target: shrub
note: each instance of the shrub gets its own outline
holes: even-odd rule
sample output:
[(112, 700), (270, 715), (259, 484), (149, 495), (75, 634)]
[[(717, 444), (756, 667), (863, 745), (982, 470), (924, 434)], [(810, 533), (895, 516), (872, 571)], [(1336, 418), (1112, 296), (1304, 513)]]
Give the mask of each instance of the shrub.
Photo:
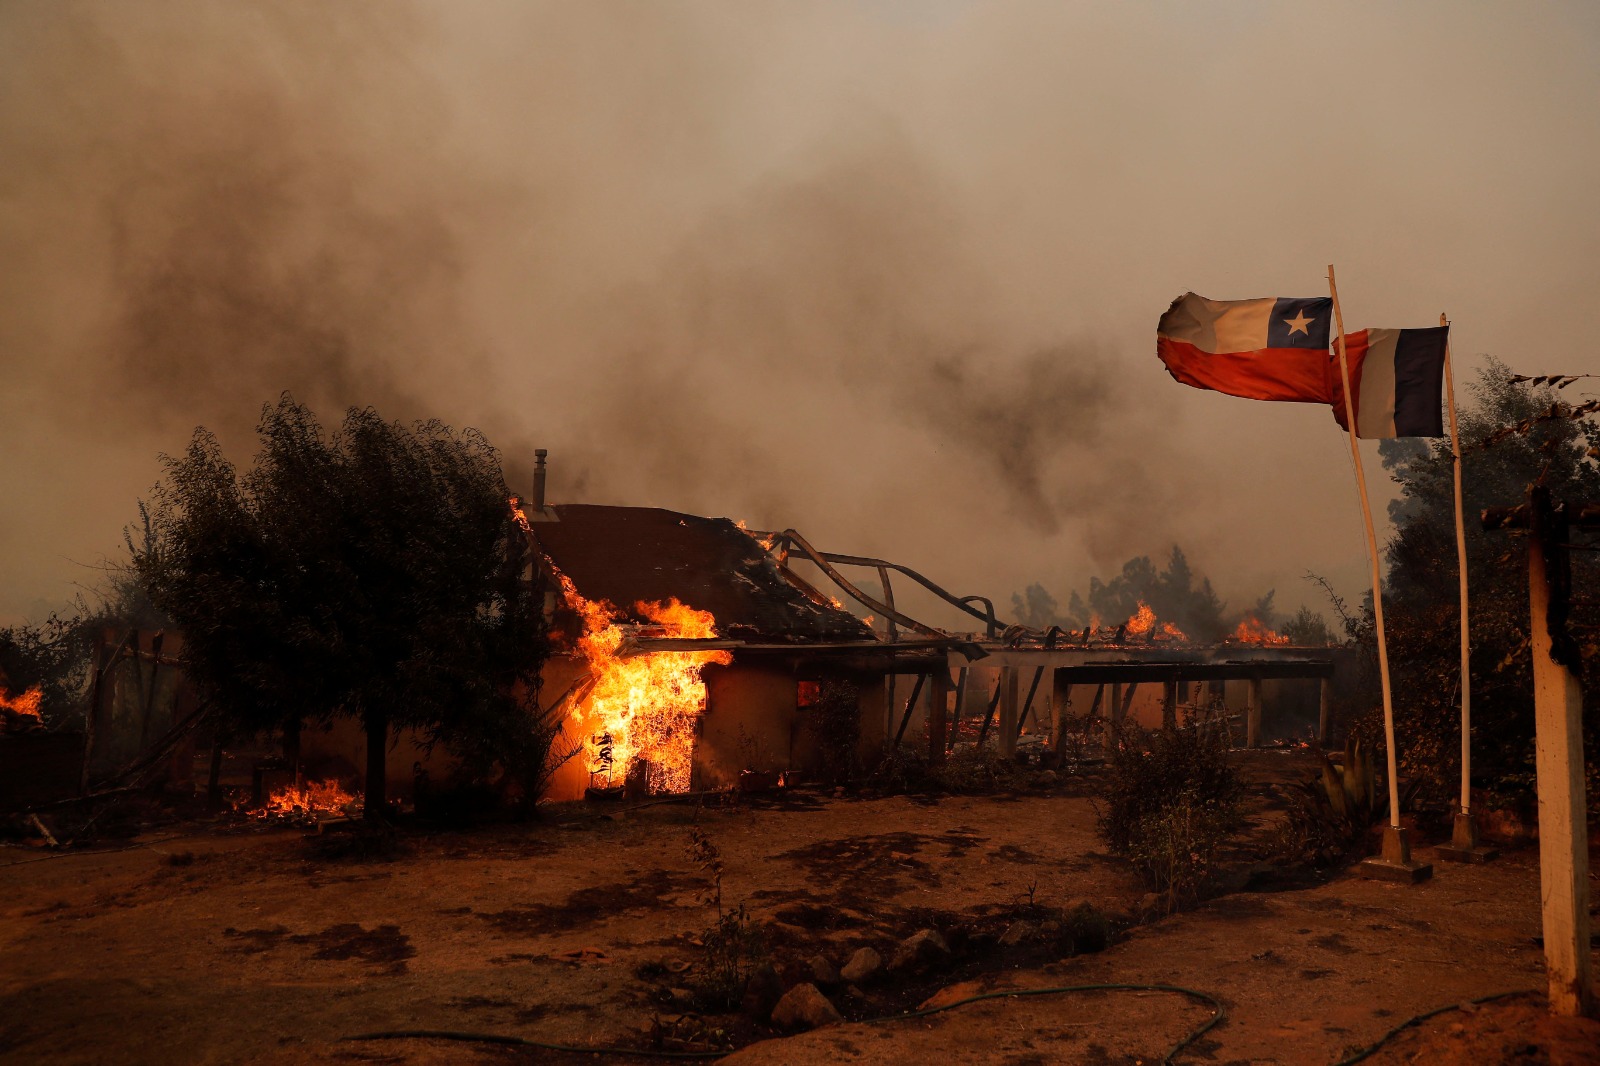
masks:
[(843, 680), (824, 680), (819, 683), (818, 695), (810, 708), (823, 761), (825, 781), (829, 784), (838, 784), (855, 780), (861, 773), (859, 750), (860, 723), (859, 688), (854, 682)]
[(719, 848), (705, 831), (696, 826), (689, 830), (686, 852), (688, 858), (708, 876), (711, 884), (704, 902), (716, 905), (717, 921), (702, 934), (704, 968), (697, 984), (698, 999), (710, 1009), (724, 1009), (738, 1005), (742, 1000), (751, 978), (769, 958), (763, 931), (754, 924), (743, 903), (731, 909), (724, 910), (722, 899), (723, 864)]
[(1229, 759), (1222, 732), (1201, 721), (1197, 728), (1148, 734), (1134, 725), (1120, 727), (1110, 748), (1108, 781), (1097, 823), (1099, 834), (1113, 852), (1129, 860), (1153, 890), (1165, 896), (1168, 911), (1203, 895), (1219, 848), (1238, 821), (1240, 785)]

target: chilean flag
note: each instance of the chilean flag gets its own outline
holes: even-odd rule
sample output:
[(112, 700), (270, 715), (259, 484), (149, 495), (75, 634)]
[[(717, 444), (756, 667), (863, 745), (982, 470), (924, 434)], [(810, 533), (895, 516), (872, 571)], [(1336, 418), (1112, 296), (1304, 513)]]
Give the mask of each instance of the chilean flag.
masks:
[[(1361, 438), (1390, 438), (1404, 436), (1438, 437), (1445, 435), (1441, 408), (1443, 367), (1447, 347), (1448, 325), (1415, 329), (1368, 329), (1346, 335), (1346, 351), (1353, 393), (1357, 436)], [(1333, 415), (1341, 427), (1347, 428), (1341, 375), (1336, 354), (1330, 363)]]
[(1190, 292), (1174, 300), (1158, 325), (1157, 354), (1175, 379), (1191, 386), (1252, 399), (1328, 403), (1333, 398), (1327, 370), (1332, 298), (1270, 298), (1234, 301), (1212, 301)]

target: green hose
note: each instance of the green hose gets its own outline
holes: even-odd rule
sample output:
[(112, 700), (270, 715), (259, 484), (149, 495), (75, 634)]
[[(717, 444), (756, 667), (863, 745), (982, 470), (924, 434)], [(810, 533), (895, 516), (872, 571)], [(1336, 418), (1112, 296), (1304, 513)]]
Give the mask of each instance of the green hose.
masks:
[[(1153, 984), (1096, 983), (1092, 984), (987, 992), (936, 1007), (864, 1020), (857, 1024), (877, 1024), (908, 1020), (928, 1016), (980, 1001), (1054, 995), (1096, 991), (1135, 991), (1176, 993), (1202, 1001), (1213, 1009), (1214, 1015), (1198, 1028), (1188, 1034), (1163, 1057), (1162, 1064), (1170, 1064), (1176, 1055), (1205, 1033), (1223, 1021), (1226, 1015), (1221, 1002), (1209, 994), (1180, 986)], [(341, 1038), (346, 1041), (397, 1039), (436, 1039), (530, 1047), (561, 1052), (661, 1058), (707, 1060), (725, 1057), (730, 1051), (674, 1051), (566, 1045), (513, 1036), (442, 1030), (398, 1030), (360, 1034)]]
[(1381, 1049), (1384, 1044), (1404, 1030), (1440, 1014), (1459, 1009), (1468, 1004), (1474, 1005), (1524, 995), (1534, 994), (1532, 990), (1521, 990), (1493, 994), (1473, 999), (1465, 1003), (1455, 1003), (1417, 1015), (1391, 1029), (1378, 1040), (1350, 1056), (1339, 1061), (1335, 1066), (1351, 1066), (1364, 1060)]

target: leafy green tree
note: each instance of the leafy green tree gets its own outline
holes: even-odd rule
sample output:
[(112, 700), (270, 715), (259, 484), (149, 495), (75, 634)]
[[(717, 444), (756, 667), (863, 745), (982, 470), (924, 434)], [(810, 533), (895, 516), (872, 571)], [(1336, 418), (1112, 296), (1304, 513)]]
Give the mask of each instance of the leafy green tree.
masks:
[[(1474, 776), (1489, 784), (1510, 787), (1531, 783), (1534, 741), (1525, 545), (1505, 532), (1484, 532), (1477, 518), (1486, 507), (1524, 503), (1529, 484), (1542, 479), (1558, 500), (1600, 503), (1600, 472), (1587, 454), (1600, 440), (1591, 424), (1561, 418), (1537, 423), (1525, 434), (1505, 434), (1503, 429), (1550, 410), (1554, 392), (1517, 383), (1504, 365), (1493, 360), (1469, 389), (1470, 402), (1460, 411), (1465, 528), (1469, 569)], [(1423, 778), (1442, 799), (1451, 795), (1459, 782), (1459, 600), (1452, 461), (1448, 439), (1384, 441), (1379, 452), (1401, 492), (1388, 545), (1385, 616), (1402, 775)], [(1593, 694), (1600, 679), (1600, 569), (1592, 552), (1574, 552), (1572, 629), (1584, 653), (1584, 687)], [(1380, 747), (1382, 728), (1375, 687), (1368, 694), (1369, 715), (1357, 726)], [(1360, 614), (1356, 635), (1370, 650), (1373, 639), (1370, 602)], [(1596, 754), (1597, 716), (1585, 716), (1591, 767)]]
[(367, 734), (366, 809), (369, 819), (384, 815), (387, 742), (393, 729), (412, 727), (482, 769), (494, 761), (521, 780), (529, 803), (542, 785), (554, 732), (536, 711), (539, 670), (547, 651), (540, 589), (527, 577), (526, 545), (510, 515), (497, 453), (475, 430), (457, 434), (435, 420), (405, 427), (368, 410), (349, 410), (338, 433), (326, 434), (310, 411), (287, 395), (263, 409), (255, 465), (242, 474), (226, 459), (215, 436), (199, 428), (183, 456), (165, 458), (166, 478), (156, 489), (151, 535), (134, 547), (134, 565), (155, 606), (167, 613), (184, 632), (187, 667), (240, 731), (298, 730), (299, 722), (354, 718)]

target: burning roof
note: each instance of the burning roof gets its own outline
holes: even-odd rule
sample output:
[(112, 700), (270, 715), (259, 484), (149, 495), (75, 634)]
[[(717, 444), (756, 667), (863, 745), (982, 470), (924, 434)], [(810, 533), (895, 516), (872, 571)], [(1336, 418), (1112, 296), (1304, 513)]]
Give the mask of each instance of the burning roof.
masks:
[(875, 640), (871, 628), (849, 612), (809, 596), (785, 579), (763, 546), (726, 518), (706, 518), (662, 509), (570, 504), (548, 506), (532, 515), (531, 531), (540, 549), (585, 598), (614, 604), (624, 618), (647, 625), (652, 619), (634, 614), (638, 603), (676, 601), (712, 613), (719, 634), (729, 639), (779, 643)]

